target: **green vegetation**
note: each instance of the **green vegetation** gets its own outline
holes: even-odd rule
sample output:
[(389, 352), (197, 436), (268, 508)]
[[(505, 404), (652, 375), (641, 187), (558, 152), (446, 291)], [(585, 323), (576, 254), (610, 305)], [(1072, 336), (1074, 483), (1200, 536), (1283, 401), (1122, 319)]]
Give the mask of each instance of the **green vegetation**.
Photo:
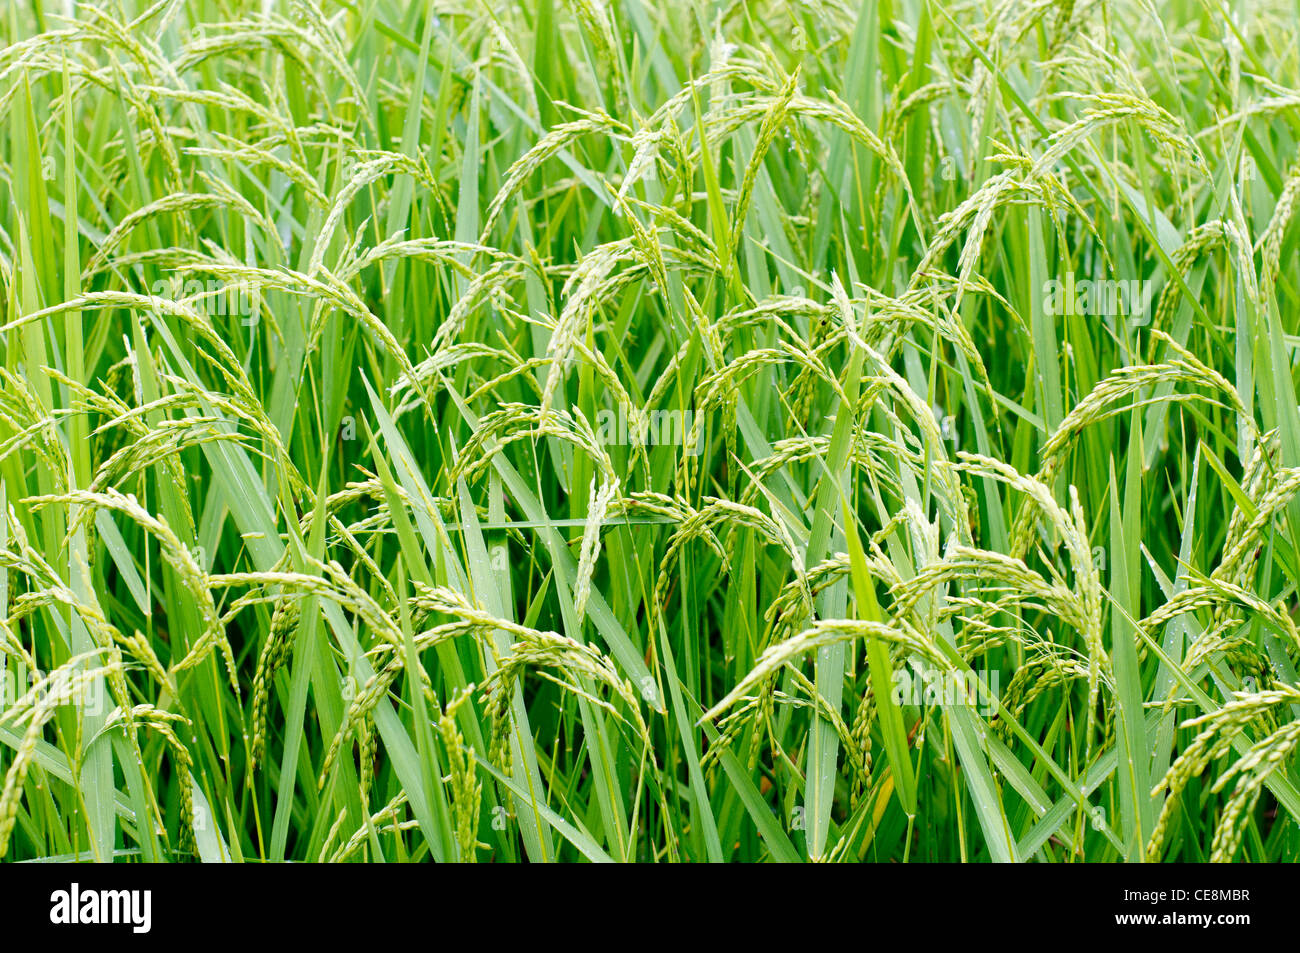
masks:
[(1300, 23), (1295, 2), (1078, 2), (486, 0), (107, 0), (78, 6), (13, 0), (0, 23), (0, 665), (0, 856), (6, 860), (1247, 861), (1300, 859), (1300, 630), (1300, 410), (1297, 406)]

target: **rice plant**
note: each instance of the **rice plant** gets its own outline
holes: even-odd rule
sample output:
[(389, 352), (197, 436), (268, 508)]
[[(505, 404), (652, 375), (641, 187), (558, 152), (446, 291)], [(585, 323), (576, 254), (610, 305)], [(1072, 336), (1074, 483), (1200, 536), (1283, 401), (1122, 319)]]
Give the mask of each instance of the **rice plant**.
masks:
[(1300, 23), (1294, 3), (1178, 0), (522, 0), (104, 0), (12, 2), (4, 5), (0, 59), (0, 858), (9, 861), (1271, 861), (1300, 859), (1300, 409), (1297, 405)]

